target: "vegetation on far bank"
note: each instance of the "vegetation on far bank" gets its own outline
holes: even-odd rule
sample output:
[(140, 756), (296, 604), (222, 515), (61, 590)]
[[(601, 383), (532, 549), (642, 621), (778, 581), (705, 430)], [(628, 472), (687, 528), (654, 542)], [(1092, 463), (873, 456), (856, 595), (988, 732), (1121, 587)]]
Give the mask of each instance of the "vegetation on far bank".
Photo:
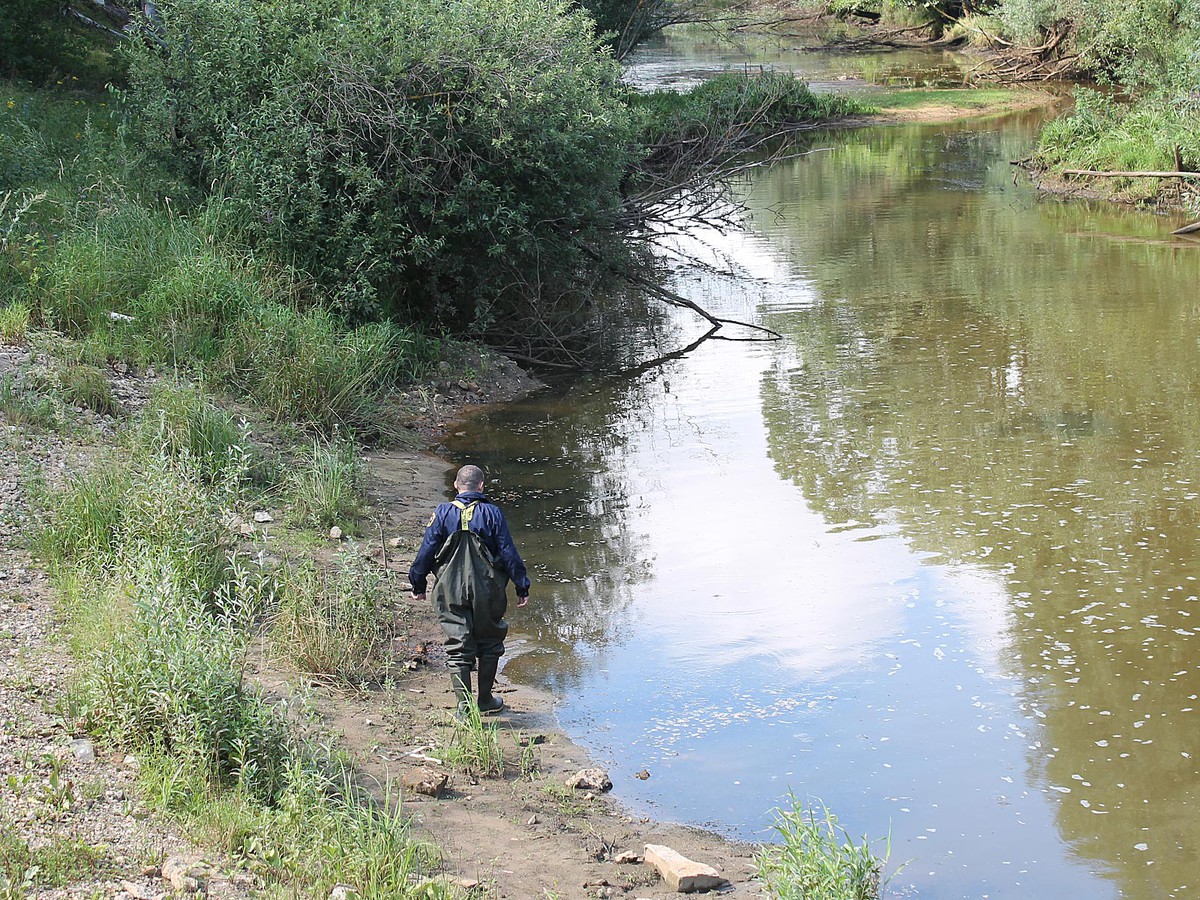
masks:
[[(1053, 173), (1065, 169), (1112, 171), (1194, 172), (1200, 169), (1200, 70), (1196, 65), (1200, 36), (1200, 9), (1193, 0), (1137, 0), (1119, 4), (1111, 0), (985, 0), (981, 2), (906, 0), (803, 0), (795, 5), (870, 26), (863, 41), (926, 38), (941, 46), (969, 45), (985, 54), (973, 72), (981, 79), (1011, 83), (1076, 82), (1074, 110), (1050, 123), (1044, 130), (1031, 163), (1036, 170)], [(1179, 206), (1200, 212), (1200, 196), (1192, 183), (1166, 178), (1104, 179), (1098, 183), (1116, 199)]]

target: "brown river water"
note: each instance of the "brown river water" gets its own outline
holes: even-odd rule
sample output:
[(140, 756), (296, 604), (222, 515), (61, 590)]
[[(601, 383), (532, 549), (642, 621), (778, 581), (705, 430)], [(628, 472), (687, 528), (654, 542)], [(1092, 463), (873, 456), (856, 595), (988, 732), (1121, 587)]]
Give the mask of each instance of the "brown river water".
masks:
[[(744, 189), (751, 214), (741, 234), (692, 233), (683, 240), (725, 272), (679, 264), (673, 287), (718, 313), (767, 325), (784, 335), (777, 343), (713, 342), (634, 379), (575, 382), (479, 418), (449, 445), (454, 458), (484, 463), (535, 578), (532, 605), (514, 612), (510, 676), (557, 692), (561, 724), (611, 770), (617, 796), (638, 812), (768, 841), (775, 807), (824, 802), (851, 835), (890, 840), (891, 895), (937, 898), (1159, 898), (1200, 896), (1200, 738), (1200, 243), (1164, 237), (1178, 222), (1106, 207), (1039, 199), (1008, 164), (1032, 148), (1040, 114), (984, 122), (859, 129), (811, 136), (814, 153), (758, 173)], [(631, 80), (669, 82), (670, 74), (718, 68), (687, 42), (650, 49)], [(670, 323), (665, 343), (682, 346), (703, 329), (683, 313)], [(853, 66), (825, 56), (810, 64), (827, 75)]]

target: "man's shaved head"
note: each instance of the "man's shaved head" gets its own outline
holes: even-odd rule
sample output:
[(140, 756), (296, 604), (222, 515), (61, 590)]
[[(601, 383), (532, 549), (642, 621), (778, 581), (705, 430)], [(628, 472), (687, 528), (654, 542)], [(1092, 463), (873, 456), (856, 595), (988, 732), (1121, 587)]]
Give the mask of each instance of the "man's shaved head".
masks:
[(461, 467), (456, 476), (455, 486), (461, 490), (466, 491), (472, 490), (477, 491), (481, 491), (484, 483), (484, 472), (478, 466), (472, 465), (468, 465)]

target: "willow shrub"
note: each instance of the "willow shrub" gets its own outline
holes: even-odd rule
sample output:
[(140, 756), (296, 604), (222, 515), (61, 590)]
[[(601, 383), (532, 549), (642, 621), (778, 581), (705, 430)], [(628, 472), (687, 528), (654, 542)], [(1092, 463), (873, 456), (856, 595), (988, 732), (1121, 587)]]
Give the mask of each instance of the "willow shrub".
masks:
[(600, 49), (590, 19), (565, 0), (385, 0), (369, 4), (340, 0), (167, 0), (160, 5), (162, 42), (188, 52), (162, 51), (156, 41), (130, 42), (131, 100), (143, 114), (146, 141), (185, 164), (196, 183), (219, 185), (231, 223), (330, 287), (345, 308), (362, 315), (396, 312), (443, 321), (461, 331), (473, 324), (484, 328), (497, 317), (497, 303), (521, 284), (571, 279), (588, 238), (604, 234), (618, 208), (620, 179), (635, 152), (634, 131), (614, 60)]

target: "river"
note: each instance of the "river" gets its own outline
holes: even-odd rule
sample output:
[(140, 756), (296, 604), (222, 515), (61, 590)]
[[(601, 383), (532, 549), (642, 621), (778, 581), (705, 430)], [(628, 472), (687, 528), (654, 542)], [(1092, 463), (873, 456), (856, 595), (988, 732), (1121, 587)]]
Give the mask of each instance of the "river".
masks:
[[(562, 726), (610, 769), (618, 798), (637, 811), (768, 841), (774, 807), (824, 802), (852, 835), (890, 840), (891, 895), (935, 898), (1186, 897), (1200, 894), (1197, 725), (1200, 720), (1200, 528), (1200, 245), (1164, 238), (1171, 223), (1145, 214), (1039, 198), (1008, 164), (1032, 148), (1040, 115), (964, 124), (865, 128), (811, 136), (814, 152), (759, 173), (745, 189), (750, 218), (744, 233), (688, 235), (720, 264), (716, 270), (679, 266), (673, 287), (717, 313), (770, 326), (784, 337), (776, 343), (713, 342), (634, 379), (576, 382), (474, 420), (450, 445), (452, 456), (484, 464), (534, 576), (533, 603), (514, 613), (510, 676), (556, 692)], [(639, 62), (646, 80), (711, 68), (693, 42), (655, 48)], [(682, 346), (702, 328), (680, 312), (666, 341)], [(849, 63), (823, 57), (813, 63), (830, 84)]]

